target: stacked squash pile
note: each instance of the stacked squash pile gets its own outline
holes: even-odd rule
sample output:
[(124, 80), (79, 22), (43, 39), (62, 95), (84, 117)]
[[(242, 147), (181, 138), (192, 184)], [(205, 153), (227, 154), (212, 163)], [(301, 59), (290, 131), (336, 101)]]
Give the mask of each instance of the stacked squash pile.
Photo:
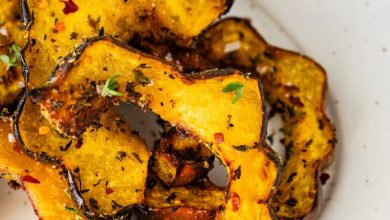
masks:
[[(213, 22), (228, 11), (232, 4), (232, 0), (198, 1), (149, 0), (129, 1), (67, 0), (63, 1), (41, 0), (0, 0), (0, 59), (0, 104), (2, 108), (0, 127), (0, 173), (21, 185), (26, 191), (40, 219), (129, 219), (133, 214), (150, 219), (292, 219), (315, 216), (321, 189), (320, 174), (331, 161), (335, 140), (333, 127), (324, 111), (326, 76), (324, 70), (310, 58), (269, 45), (244, 18), (226, 18)], [(114, 107), (122, 102), (136, 104), (146, 111), (151, 111), (158, 115), (163, 129), (159, 142), (149, 151), (144, 141), (121, 118)], [(266, 100), (272, 106), (272, 110), (282, 116), (287, 157), (284, 163), (266, 142), (268, 112), (265, 105)], [(226, 167), (228, 175), (227, 187), (216, 186), (207, 178), (215, 157)]]

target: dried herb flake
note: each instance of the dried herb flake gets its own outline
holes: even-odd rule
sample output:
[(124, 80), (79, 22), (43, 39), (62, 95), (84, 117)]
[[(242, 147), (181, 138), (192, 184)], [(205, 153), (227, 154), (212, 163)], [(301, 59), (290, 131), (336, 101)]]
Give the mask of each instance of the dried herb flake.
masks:
[(140, 157), (137, 153), (132, 153), (132, 154), (139, 163), (142, 164), (143, 162)]
[(237, 146), (233, 146), (234, 149), (240, 151), (245, 152), (249, 150), (250, 148), (246, 145), (241, 145)]
[(144, 86), (150, 84), (151, 82), (151, 80), (143, 74), (140, 70), (136, 70), (135, 73), (135, 78), (136, 82), (137, 82)]

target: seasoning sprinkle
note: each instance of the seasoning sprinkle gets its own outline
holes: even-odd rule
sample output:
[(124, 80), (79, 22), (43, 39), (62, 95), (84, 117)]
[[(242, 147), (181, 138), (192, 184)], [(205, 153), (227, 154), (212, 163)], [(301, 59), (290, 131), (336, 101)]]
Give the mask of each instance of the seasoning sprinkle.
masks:
[(136, 82), (141, 84), (143, 86), (147, 85), (151, 83), (150, 79), (143, 74), (144, 73), (139, 70), (136, 70), (135, 73), (135, 78)]
[(245, 152), (249, 150), (249, 147), (246, 145), (241, 145), (237, 146), (233, 146), (233, 147), (235, 150)]
[(72, 212), (73, 212), (77, 213), (77, 209), (74, 207), (69, 207), (65, 205), (64, 206), (65, 210)]

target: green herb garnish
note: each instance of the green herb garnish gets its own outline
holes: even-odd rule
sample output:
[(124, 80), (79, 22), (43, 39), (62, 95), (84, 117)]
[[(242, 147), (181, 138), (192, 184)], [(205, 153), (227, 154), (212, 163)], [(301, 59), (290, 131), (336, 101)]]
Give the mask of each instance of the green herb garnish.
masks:
[(230, 83), (224, 87), (222, 91), (225, 93), (232, 92), (234, 92), (234, 96), (232, 102), (232, 104), (235, 104), (242, 96), (244, 91), (244, 87), (243, 83), (239, 82), (233, 82), (235, 83)]
[(101, 92), (101, 95), (104, 96), (123, 96), (123, 94), (117, 91), (119, 87), (119, 85), (117, 81), (115, 79), (119, 77), (119, 75), (115, 75), (108, 78)]
[(7, 66), (7, 70), (8, 70), (12, 67), (18, 66), (18, 64), (17, 64), (20, 59), (19, 53), (20, 55), (21, 48), (15, 44), (12, 44), (12, 45), (9, 49), (12, 54), (12, 57), (10, 57), (7, 55), (6, 54), (0, 55), (0, 60), (2, 60)]

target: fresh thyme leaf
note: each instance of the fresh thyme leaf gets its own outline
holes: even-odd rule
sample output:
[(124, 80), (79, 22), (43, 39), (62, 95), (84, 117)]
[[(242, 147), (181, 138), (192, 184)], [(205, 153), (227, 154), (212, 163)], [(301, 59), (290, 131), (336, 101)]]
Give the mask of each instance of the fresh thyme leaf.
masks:
[(228, 93), (226, 92), (236, 91), (238, 88), (243, 87), (243, 84), (239, 82), (234, 82), (236, 83), (230, 83), (223, 88), (223, 92)]
[(14, 57), (10, 60), (15, 61), (16, 61), (20, 59), (20, 54), (21, 48), (15, 44), (12, 44), (11, 49), (13, 56)]
[(9, 56), (4, 54), (0, 56), (0, 59), (5, 63), (6, 63), (8, 66), (10, 62), (10, 58), (8, 57)]
[(235, 104), (242, 96), (244, 91), (244, 87), (243, 83), (239, 82), (233, 82), (235, 83), (230, 83), (224, 87), (222, 91), (225, 93), (232, 92), (234, 92), (234, 96), (232, 102), (232, 104)]
[(18, 66), (18, 62), (20, 59), (20, 55), (21, 48), (16, 45), (17, 44), (12, 44), (10, 48), (9, 49), (12, 54), (12, 56), (11, 58), (7, 55), (6, 54), (0, 55), (0, 60), (4, 62), (7, 66), (7, 70), (8, 70), (12, 67)]
[(115, 79), (119, 77), (119, 75), (115, 75), (110, 77), (109, 77), (106, 82), (101, 92), (101, 95), (104, 96), (123, 96), (123, 94), (117, 91), (119, 87), (119, 85), (117, 81)]
[(242, 96), (244, 91), (244, 87), (242, 87), (244, 86), (240, 87), (236, 90), (235, 95), (232, 101), (232, 104), (235, 104)]

